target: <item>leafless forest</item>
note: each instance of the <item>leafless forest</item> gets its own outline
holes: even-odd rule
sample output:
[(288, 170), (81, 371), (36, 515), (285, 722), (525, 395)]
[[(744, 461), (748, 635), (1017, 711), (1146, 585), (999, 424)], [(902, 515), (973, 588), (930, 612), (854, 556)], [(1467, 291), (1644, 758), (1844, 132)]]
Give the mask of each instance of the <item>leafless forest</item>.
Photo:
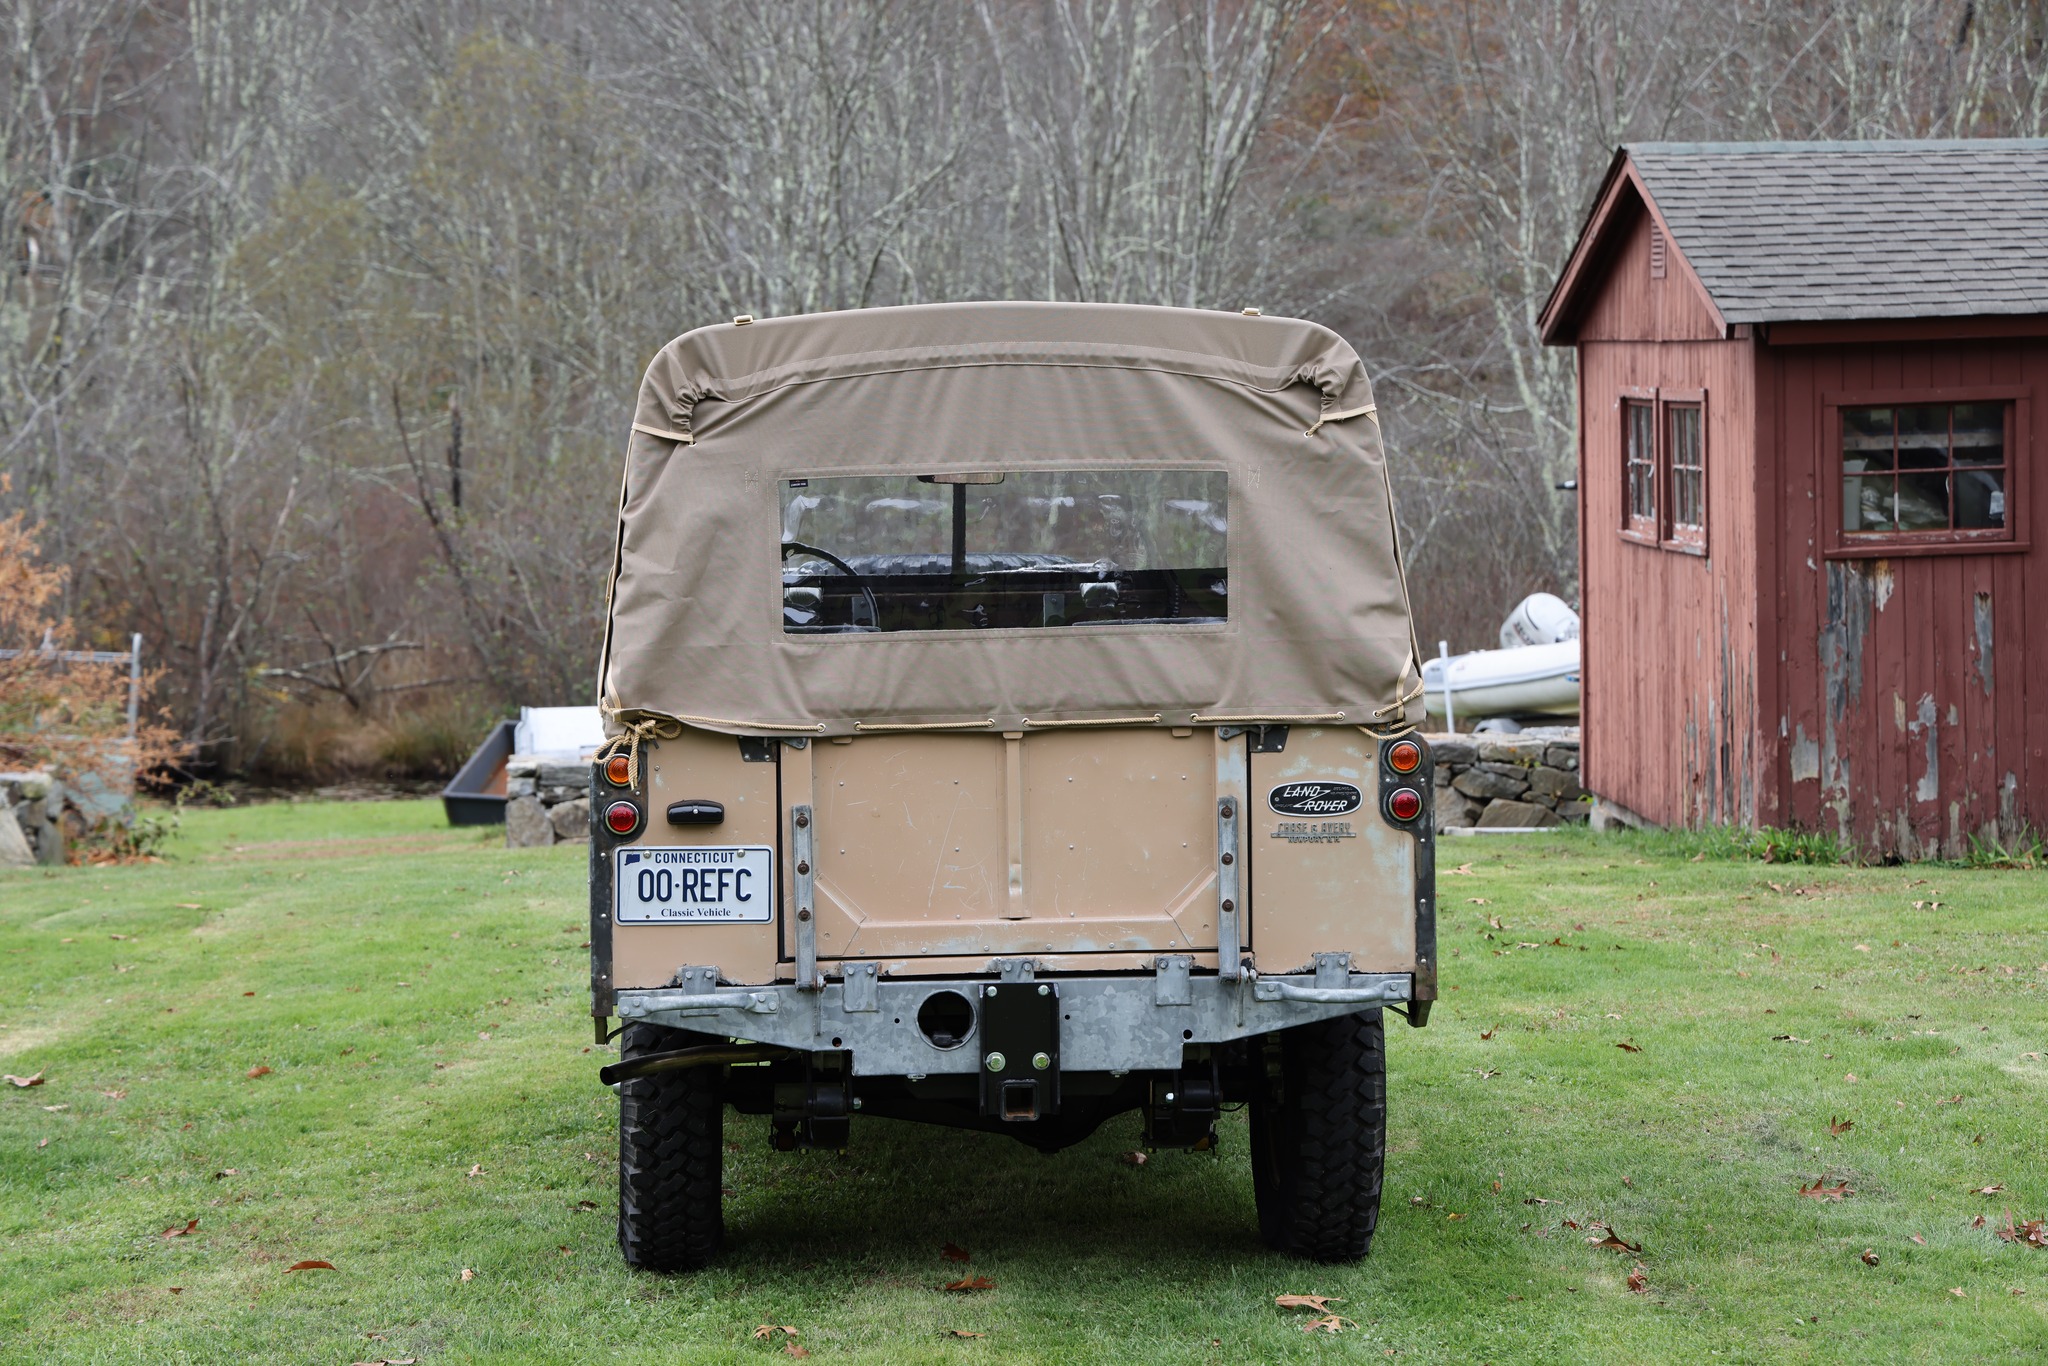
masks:
[(1573, 592), (1572, 422), (1570, 357), (1538, 347), (1533, 322), (1615, 143), (1648, 139), (1965, 136), (2048, 133), (2048, 15), (2041, 0), (838, 0), (647, 0), (627, 5), (498, 0), (0, 0), (7, 56), (1, 109), (9, 263), (0, 292), (0, 509), (40, 521), (43, 555), (70, 568), (63, 607), (82, 638), (146, 637), (174, 723), (205, 766), (300, 778), (352, 764), (428, 767), (489, 708), (589, 698), (624, 421), (644, 362), (673, 334), (727, 316), (983, 297), (1117, 300), (1295, 313), (1335, 326), (1368, 358), (1386, 415), (1421, 633), (1476, 647), (1525, 591)]

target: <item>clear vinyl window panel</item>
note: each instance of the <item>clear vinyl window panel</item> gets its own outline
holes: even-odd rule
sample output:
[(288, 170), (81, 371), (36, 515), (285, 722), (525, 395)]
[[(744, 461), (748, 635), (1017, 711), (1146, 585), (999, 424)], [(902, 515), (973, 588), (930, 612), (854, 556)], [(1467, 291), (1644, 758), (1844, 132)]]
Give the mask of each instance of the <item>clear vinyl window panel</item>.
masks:
[(789, 479), (780, 483), (782, 624), (788, 634), (850, 634), (1146, 624), (1200, 626), (1227, 621), (1228, 475), (1220, 470), (1106, 470), (995, 472), (958, 476), (856, 476)]
[(1853, 534), (1956, 536), (1996, 536), (2009, 531), (2009, 401), (1845, 407), (1840, 409), (1843, 532)]

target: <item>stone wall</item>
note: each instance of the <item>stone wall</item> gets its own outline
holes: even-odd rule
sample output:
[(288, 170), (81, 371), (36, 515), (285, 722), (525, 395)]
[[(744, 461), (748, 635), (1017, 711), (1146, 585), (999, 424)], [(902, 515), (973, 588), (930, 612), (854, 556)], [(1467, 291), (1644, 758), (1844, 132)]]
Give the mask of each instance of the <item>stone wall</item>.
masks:
[(62, 865), (65, 861), (65, 833), (63, 827), (64, 790), (49, 774), (40, 772), (0, 772), (0, 867), (46, 865)]
[(1491, 829), (1545, 827), (1588, 821), (1591, 800), (1579, 783), (1580, 736), (1576, 728), (1554, 727), (1508, 735), (1426, 735), (1435, 764), (1435, 812), (1437, 829), (1470, 828)]
[(591, 770), (588, 762), (568, 763), (515, 754), (507, 762), (506, 838), (508, 847), (533, 847), (565, 842), (587, 842), (589, 835), (589, 789)]

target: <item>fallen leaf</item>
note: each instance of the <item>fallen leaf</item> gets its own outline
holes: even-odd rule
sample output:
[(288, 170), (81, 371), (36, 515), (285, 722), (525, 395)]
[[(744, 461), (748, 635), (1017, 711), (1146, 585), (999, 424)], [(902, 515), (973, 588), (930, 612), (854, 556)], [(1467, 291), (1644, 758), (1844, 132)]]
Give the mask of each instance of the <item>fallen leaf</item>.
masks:
[(1844, 1075), (1844, 1082), (1855, 1083), (1859, 1080), (1853, 1072)]
[(1121, 1154), (1120, 1159), (1125, 1165), (1133, 1167), (1142, 1167), (1150, 1159), (1146, 1153), (1134, 1150)]
[(968, 1251), (954, 1243), (949, 1241), (942, 1246), (941, 1253), (947, 1259), (955, 1262), (966, 1263), (971, 1259)]
[(39, 1149), (46, 1148), (49, 1144), (50, 1141), (47, 1137), (39, 1140), (36, 1146)]
[(1963, 1096), (1958, 1094), (1949, 1098), (1937, 1100), (1937, 1107), (1954, 1104), (1959, 1106), (1963, 1100)]
[(1319, 1331), (1334, 1335), (1349, 1327), (1355, 1329), (1356, 1325), (1353, 1321), (1331, 1314), (1302, 1324), (1302, 1332), (1310, 1333)]
[(1910, 1236), (1911, 1241), (1922, 1246), (1926, 1246), (1926, 1240), (1921, 1235), (1915, 1234)]
[(784, 1355), (793, 1358), (808, 1358), (811, 1354), (807, 1349), (795, 1343), (791, 1342), (784, 1345)]
[(1874, 1267), (1880, 1265), (1880, 1257), (1872, 1249), (1865, 1249), (1859, 1258), (1864, 1264)]
[(480, 1164), (473, 1164), (471, 1168), (467, 1170), (467, 1176), (473, 1178), (481, 1177), (485, 1173)]
[(983, 1276), (975, 1276), (970, 1278), (965, 1278), (945, 1284), (942, 1289), (949, 1292), (964, 1293), (995, 1289), (995, 1282)]
[(1445, 1218), (1449, 1221), (1461, 1221), (1467, 1219), (1468, 1215), (1464, 1213), (1448, 1213)]
[(1616, 1251), (1631, 1254), (1640, 1254), (1642, 1250), (1641, 1244), (1630, 1244), (1610, 1227), (1606, 1227), (1605, 1237), (1587, 1239), (1588, 1244), (1595, 1247), (1610, 1248)]
[(752, 1337), (756, 1340), (769, 1340), (779, 1335), (792, 1338), (799, 1336), (799, 1331), (795, 1326), (768, 1324), (761, 1324), (752, 1331)]
[(184, 1287), (180, 1286), (167, 1287), (168, 1293), (175, 1295), (182, 1294)]
[(174, 1226), (163, 1231), (161, 1237), (167, 1239), (187, 1236), (196, 1230), (199, 1224), (199, 1219), (190, 1219), (187, 1224), (181, 1227)]
[(1483, 1041), (1492, 1039), (1495, 1035), (1499, 1026), (1497, 1025), (1479, 1034), (1479, 1038)]
[(27, 1088), (45, 1084), (44, 1072), (40, 1070), (26, 1077), (9, 1074), (4, 1074), (4, 1080), (18, 1088)]
[(1798, 1043), (1805, 1043), (1811, 1041), (1792, 1034), (1788, 1033), (1780, 1035), (1773, 1036), (1773, 1041)]
[(120, 1100), (125, 1098), (127, 1094), (125, 1090), (116, 1088), (102, 1091), (100, 1093), (103, 1097), (115, 1100)]
[(1848, 1194), (1855, 1193), (1843, 1182), (1832, 1187), (1826, 1186), (1824, 1176), (1815, 1180), (1811, 1186), (1801, 1186), (1798, 1191), (1800, 1195), (1820, 1201), (1842, 1201)]
[(1582, 1226), (1577, 1222), (1571, 1219), (1567, 1218), (1562, 1221), (1562, 1227), (1569, 1230), (1580, 1230)]
[(1446, 875), (1472, 875), (1472, 866), (1469, 862), (1450, 869), (1443, 870)]
[(957, 1339), (972, 1339), (986, 1337), (986, 1332), (953, 1328), (943, 1330), (947, 1336)]
[(55, 1113), (66, 1111), (70, 1108), (69, 1103), (58, 1103), (60, 1104), (48, 1105), (41, 1107), (44, 1111)]
[(1971, 1226), (1974, 1228), (1984, 1228), (1987, 1222), (1984, 1215), (1980, 1214), (1972, 1219)]
[(1948, 1293), (1958, 1298), (1966, 1298), (1964, 1290), (1960, 1287), (1951, 1287)]
[(1643, 1051), (1640, 1047), (1629, 1042), (1619, 1042), (1614, 1045), (1618, 1048), (1631, 1053), (1638, 1053)]
[(1468, 904), (1483, 905), (1487, 905), (1491, 904), (1490, 899), (1484, 898), (1474, 897), (1466, 899)]
[(2015, 1224), (2011, 1213), (2007, 1210), (2005, 1226), (1996, 1231), (2002, 1240), (2040, 1248), (2048, 1249), (2048, 1218), (2038, 1218)]
[(269, 1066), (260, 1064), (250, 1069), (245, 1075), (248, 1079), (254, 1079), (271, 1074), (272, 1070)]
[(242, 993), (242, 997), (254, 997), (257, 993), (254, 991), (246, 991)]
[(211, 1178), (218, 1181), (228, 1176), (239, 1175), (238, 1169), (229, 1168), (216, 1171)]
[(1627, 1288), (1634, 1293), (1647, 1293), (1649, 1289), (1649, 1282), (1645, 1269), (1641, 1263), (1636, 1263), (1627, 1276), (1626, 1280)]
[(1867, 953), (1872, 951), (1868, 945), (1860, 944), (1853, 945), (1854, 951)]
[(108, 937), (112, 940), (121, 941), (126, 941), (132, 939), (129, 935), (114, 933), (110, 933)]
[(1831, 1135), (1839, 1136), (1848, 1132), (1855, 1127), (1853, 1120), (1844, 1119), (1836, 1120), (1832, 1116), (1827, 1130)]
[(1529, 1197), (1524, 1199), (1523, 1203), (1534, 1205), (1548, 1205), (1556, 1202), (1548, 1198), (1536, 1197)]
[(1309, 1309), (1319, 1313), (1329, 1312), (1329, 1303), (1334, 1302), (1343, 1302), (1343, 1298), (1330, 1295), (1296, 1294), (1284, 1294), (1275, 1297), (1275, 1303), (1277, 1307), (1289, 1309)]
[(475, 1273), (473, 1269), (465, 1267), (461, 1269), (459, 1279), (463, 1282), (471, 1282), (475, 1277)]
[(286, 1268), (287, 1273), (320, 1269), (331, 1270), (337, 1269), (332, 1263), (324, 1260), (301, 1260)]
[(1994, 1195), (2005, 1191), (2005, 1186), (2000, 1183), (1977, 1188), (1972, 1188), (1970, 1193), (1986, 1196)]
[(595, 1202), (588, 1200), (580, 1200), (574, 1208), (578, 1211), (593, 1211), (599, 1207)]

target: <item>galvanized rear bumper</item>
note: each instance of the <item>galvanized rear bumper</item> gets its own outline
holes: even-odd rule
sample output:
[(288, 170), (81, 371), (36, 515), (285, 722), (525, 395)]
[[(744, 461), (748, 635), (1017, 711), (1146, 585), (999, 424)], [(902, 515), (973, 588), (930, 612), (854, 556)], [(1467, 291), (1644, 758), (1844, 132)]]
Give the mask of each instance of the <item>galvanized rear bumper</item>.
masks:
[[(1412, 974), (1350, 973), (1347, 955), (1325, 955), (1314, 974), (1246, 978), (1236, 981), (1191, 974), (1185, 959), (1163, 958), (1155, 973), (1037, 979), (1020, 970), (979, 978), (878, 980), (871, 964), (849, 965), (847, 976), (813, 991), (788, 984), (755, 987), (719, 985), (714, 968), (684, 968), (673, 988), (618, 991), (617, 1010), (620, 1018), (809, 1051), (850, 1051), (853, 1075), (918, 1077), (977, 1072), (980, 1003), (987, 988), (1044, 988), (1059, 1000), (1060, 1069), (1071, 1073), (1178, 1069), (1186, 1045), (1221, 1043), (1387, 1004), (1409, 1003), (1415, 994)], [(950, 991), (975, 1004), (976, 1025), (955, 1047), (935, 1047), (919, 1029), (917, 1017), (928, 998)]]

